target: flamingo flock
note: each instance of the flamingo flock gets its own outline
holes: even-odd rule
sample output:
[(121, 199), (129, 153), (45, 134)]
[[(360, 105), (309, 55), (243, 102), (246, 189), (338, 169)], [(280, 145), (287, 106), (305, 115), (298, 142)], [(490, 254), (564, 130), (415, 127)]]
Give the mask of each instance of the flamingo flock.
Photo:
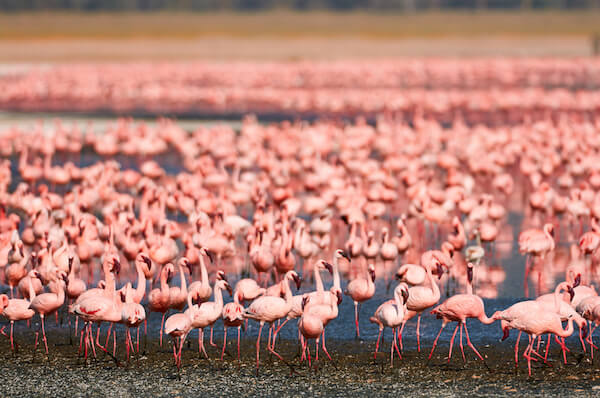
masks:
[[(0, 130), (0, 305), (10, 330), (1, 329), (15, 354), (20, 346), (19, 324), (49, 356), (53, 349), (46, 332), (49, 319), (65, 313), (75, 336), (74, 355), (96, 359), (98, 350), (118, 362), (140, 354), (140, 335), (148, 336), (148, 318), (153, 311), (161, 319), (157, 344), (170, 352), (178, 369), (191, 346), (190, 333), (198, 333), (198, 356), (226, 358), (228, 329), (237, 331), (237, 360), (243, 360), (239, 343), (248, 330), (256, 330), (255, 363), (257, 375), (261, 364), (261, 348), (287, 365), (296, 359), (312, 368), (321, 353), (333, 361), (325, 340), (332, 337), (331, 323), (339, 322), (343, 299), (354, 304), (354, 324), (344, 326), (360, 340), (366, 326), (379, 331), (373, 354), (377, 358), (386, 328), (392, 329), (389, 364), (403, 354), (405, 327), (416, 328), (416, 351), (424, 344), (422, 318), (432, 315), (442, 322), (426, 358), (431, 360), (447, 325), (455, 322), (446, 359), (450, 363), (456, 338), (465, 362), (464, 343), (486, 367), (485, 357), (472, 342), (467, 323), (479, 322), (505, 339), (513, 328), (519, 332), (514, 351), (516, 367), (521, 353), (532, 373), (532, 362), (549, 363), (549, 344), (556, 342), (566, 363), (567, 338), (578, 329), (580, 350), (594, 360), (593, 331), (600, 322), (600, 300), (595, 287), (600, 277), (600, 144), (597, 94), (583, 86), (600, 84), (598, 60), (524, 61), (470, 60), (451, 68), (449, 60), (419, 65), (403, 61), (384, 62), (375, 71), (370, 64), (266, 64), (261, 67), (238, 64), (187, 66), (165, 64), (147, 85), (148, 65), (82, 65), (74, 69), (52, 68), (0, 79), (0, 105), (23, 109), (53, 108), (103, 109), (110, 98), (110, 106), (126, 111), (136, 108), (185, 111), (199, 104), (210, 111), (288, 111), (336, 115), (362, 114), (352, 122), (337, 120), (260, 124), (254, 116), (245, 116), (238, 131), (226, 125), (202, 126), (189, 132), (168, 118), (152, 124), (117, 118), (100, 131), (97, 126), (58, 121)], [(522, 281), (522, 300), (503, 310), (486, 313), (487, 299), (497, 298), (505, 280)], [(299, 354), (291, 361), (276, 345), (283, 328), (295, 330)], [(505, 265), (515, 246), (523, 258), (517, 273)], [(422, 90), (427, 73), (439, 84), (439, 91)], [(362, 303), (377, 301), (385, 297), (374, 312), (367, 314)], [(503, 97), (483, 89), (491, 81), (504, 91)], [(359, 70), (365, 75), (356, 87), (346, 85)], [(244, 71), (236, 83), (222, 69)], [(222, 345), (217, 347), (214, 329), (223, 325)], [(484, 66), (505, 73), (489, 76), (479, 71)], [(529, 338), (522, 354), (518, 343), (524, 332)], [(493, 123), (473, 122), (497, 112)], [(120, 89), (129, 73), (131, 88)], [(372, 113), (378, 116), (373, 124), (365, 118)], [(471, 81), (458, 78), (472, 71)], [(271, 94), (264, 92), (272, 80)], [(372, 325), (359, 322), (366, 316)]]

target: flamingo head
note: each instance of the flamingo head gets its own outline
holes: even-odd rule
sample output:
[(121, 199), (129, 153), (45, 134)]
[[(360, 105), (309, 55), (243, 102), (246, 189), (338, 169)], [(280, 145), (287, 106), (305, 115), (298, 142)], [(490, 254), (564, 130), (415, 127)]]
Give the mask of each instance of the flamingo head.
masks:
[(174, 272), (173, 265), (170, 263), (165, 266), (165, 270), (167, 278), (167, 283), (170, 283), (173, 276), (174, 276)]
[(438, 277), (438, 279), (441, 279), (442, 275), (444, 271), (442, 264), (438, 261), (437, 260), (435, 264)]
[(331, 274), (333, 274), (333, 266), (329, 263), (322, 260), (322, 266)]
[(405, 303), (406, 303), (409, 297), (408, 285), (406, 283), (402, 283), (398, 286), (400, 287), (400, 292), (403, 298), (404, 302)]
[(376, 277), (375, 270), (375, 268), (373, 264), (369, 264), (368, 269), (368, 271), (372, 281), (374, 282)]
[(121, 265), (119, 259), (115, 257), (113, 260), (113, 266), (111, 270), (113, 272), (118, 275), (121, 269)]
[(347, 225), (349, 225), (349, 221), (348, 216), (347, 214), (344, 214), (340, 216), (340, 219)]
[(581, 274), (577, 274), (577, 275), (574, 280), (573, 286), (572, 287), (573, 289), (578, 286), (580, 285), (581, 281)]
[(231, 298), (233, 295), (233, 291), (231, 287), (227, 281), (223, 280), (222, 281), (224, 287), (228, 292)]
[(142, 253), (140, 253), (139, 256), (141, 260), (142, 261), (147, 265), (148, 269), (150, 269), (152, 265), (151, 260), (146, 254)]
[(469, 283), (472, 283), (473, 279), (473, 267), (472, 263), (469, 263), (467, 267), (467, 276)]
[(302, 308), (303, 312), (306, 305), (310, 299), (311, 298), (307, 295), (304, 295), (302, 299)]
[(572, 301), (574, 297), (575, 294), (574, 289), (572, 286), (568, 286), (567, 290), (569, 294), (570, 298), (569, 302), (570, 301)]
[(346, 259), (350, 262), (351, 260), (350, 255), (346, 252), (342, 250), (338, 249), (335, 254), (336, 254), (336, 256), (345, 258)]
[(332, 291), (336, 296), (337, 298), (337, 305), (339, 306), (342, 302), (342, 291), (338, 288), (333, 288)]
[(189, 261), (187, 257), (181, 257), (179, 261), (179, 264), (183, 267), (187, 268), (190, 273), (192, 272), (191, 267)]
[(68, 259), (68, 266), (69, 272), (71, 271), (73, 263), (74, 258), (71, 255)]
[(216, 275), (217, 280), (222, 280), (226, 282), (228, 282), (225, 272), (222, 270), (218, 270), (216, 274)]

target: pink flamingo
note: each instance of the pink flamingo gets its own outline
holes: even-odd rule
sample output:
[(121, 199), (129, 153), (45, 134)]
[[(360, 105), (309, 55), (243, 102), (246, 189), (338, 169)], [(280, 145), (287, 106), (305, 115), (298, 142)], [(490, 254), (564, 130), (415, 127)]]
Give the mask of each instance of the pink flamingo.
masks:
[[(530, 257), (538, 258), (542, 261), (547, 253), (554, 250), (555, 246), (553, 235), (553, 225), (549, 223), (544, 225), (543, 230), (535, 229), (531, 229), (521, 232), (518, 239), (520, 253), (528, 255), (527, 262), (525, 267), (524, 284), (524, 293), (527, 298), (528, 296), (528, 275), (532, 266), (530, 263)], [(541, 273), (538, 279), (538, 289), (540, 283)]]
[(11, 327), (10, 337), (11, 343), (11, 349), (15, 349), (13, 334), (14, 322), (22, 320), (26, 320), (28, 321), (35, 315), (35, 311), (30, 308), (31, 300), (35, 299), (36, 293), (32, 281), (33, 280), (38, 278), (37, 271), (33, 270), (28, 273), (29, 278), (28, 281), (30, 293), (28, 294), (29, 299), (10, 299), (3, 308), (2, 315), (10, 321)]
[(355, 316), (356, 338), (360, 338), (359, 325), (359, 304), (373, 297), (375, 290), (375, 268), (373, 264), (368, 264), (366, 276), (364, 279), (358, 278), (351, 281), (346, 288), (345, 294), (351, 297), (354, 302), (355, 312)]
[(59, 281), (56, 288), (57, 292), (43, 293), (36, 296), (31, 301), (30, 308), (37, 312), (40, 316), (44, 343), (46, 352), (47, 355), (48, 353), (47, 339), (45, 333), (45, 328), (44, 324), (45, 316), (52, 314), (58, 310), (64, 303), (65, 297), (65, 281), (67, 280), (67, 276), (64, 272), (60, 271), (61, 275), (60, 276), (63, 280)]
[(371, 323), (376, 323), (379, 327), (378, 337), (374, 354), (374, 358), (376, 358), (382, 333), (385, 327), (390, 327), (393, 332), (393, 337), (390, 354), (390, 366), (393, 366), (393, 355), (395, 348), (400, 358), (402, 358), (397, 345), (397, 328), (403, 323), (406, 311), (406, 303), (409, 297), (409, 291), (407, 283), (402, 282), (394, 289), (394, 300), (389, 300), (378, 307), (374, 314), (374, 316), (370, 318)]
[(295, 271), (289, 271), (285, 274), (284, 281), (285, 299), (273, 296), (262, 296), (256, 299), (244, 312), (243, 317), (253, 319), (260, 322), (258, 338), (256, 344), (256, 371), (258, 375), (259, 365), (260, 341), (263, 325), (269, 322), (269, 339), (267, 347), (268, 351), (276, 355), (283, 362), (283, 358), (271, 346), (271, 334), (276, 335), (280, 328), (284, 325), (286, 321), (279, 326), (275, 332), (273, 323), (277, 320), (286, 317), (292, 307), (292, 294), (288, 283), (293, 280), (299, 290), (300, 286), (300, 279)]
[(472, 349), (475, 354), (485, 363), (485, 361), (471, 342), (466, 323), (467, 318), (475, 318), (484, 324), (492, 324), (495, 320), (486, 316), (483, 302), (481, 298), (473, 293), (472, 283), (473, 279), (473, 263), (467, 263), (467, 293), (454, 295), (433, 309), (431, 313), (438, 318), (442, 318), (442, 325), (434, 341), (432, 349), (429, 355), (429, 360), (434, 351), (441, 333), (448, 323), (453, 322), (458, 322), (450, 342), (450, 348), (448, 358), (448, 363), (451, 358), (454, 339), (460, 326), (460, 345), (463, 361), (465, 359), (462, 341), (462, 328), (464, 327), (468, 346)]
[(160, 346), (162, 346), (162, 339), (164, 322), (166, 313), (169, 309), (170, 299), (170, 292), (169, 281), (173, 272), (173, 265), (169, 263), (162, 268), (160, 275), (160, 288), (154, 289), (149, 293), (148, 300), (149, 309), (153, 312), (162, 312), (162, 316), (160, 332)]

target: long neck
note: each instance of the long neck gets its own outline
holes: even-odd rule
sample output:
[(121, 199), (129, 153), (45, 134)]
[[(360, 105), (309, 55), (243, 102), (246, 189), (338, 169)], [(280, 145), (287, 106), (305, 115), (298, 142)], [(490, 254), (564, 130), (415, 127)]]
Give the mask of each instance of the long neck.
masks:
[(216, 286), (215, 285), (214, 292), (215, 303), (222, 311), (223, 305), (223, 301), (222, 290), (220, 287)]
[(146, 282), (145, 275), (143, 271), (142, 266), (139, 262), (136, 262), (136, 267), (138, 275), (138, 279), (137, 284), (135, 291), (135, 298), (140, 300), (139, 301), (145, 296)]
[(554, 238), (552, 236), (549, 231), (547, 227), (543, 227), (545, 228), (543, 230), (545, 235), (550, 239), (551, 245), (551, 250), (554, 250), (555, 246)]
[(163, 292), (164, 293), (169, 291), (169, 286), (167, 282), (167, 271), (164, 270), (167, 268), (163, 268), (162, 272), (161, 270), (160, 288), (161, 292)]
[(316, 291), (320, 293), (324, 292), (324, 288), (320, 273), (320, 268), (316, 266), (314, 266), (314, 275)]
[(32, 279), (33, 281), (33, 277), (28, 277), (28, 281), (29, 297), (29, 301), (31, 301), (35, 298), (36, 294), (35, 289), (34, 290)]
[(187, 294), (187, 286), (186, 278), (185, 273), (182, 266), (179, 263), (178, 268), (179, 266), (180, 278), (181, 278), (180, 285), (181, 292), (186, 292), (186, 293), (183, 294)]
[(559, 329), (555, 334), (560, 337), (566, 337), (570, 336), (573, 332), (574, 331), (573, 322), (573, 317), (569, 318), (567, 328), (563, 330), (561, 326)]
[(434, 297), (437, 297), (436, 301), (438, 301), (440, 297), (440, 291), (438, 286), (435, 280), (429, 267), (425, 267), (428, 278), (430, 282), (432, 291), (433, 291)]
[(200, 253), (199, 257), (200, 257), (201, 277), (201, 284), (204, 288), (205, 287), (209, 286), (208, 275), (208, 274), (204, 261), (203, 255)]
[(339, 272), (338, 263), (339, 259), (338, 256), (334, 256), (333, 271), (333, 287), (339, 288), (341, 291), (341, 284)]
[(555, 310), (557, 313), (560, 312), (560, 304), (561, 296), (560, 292), (568, 285), (566, 282), (562, 282), (555, 288), (554, 295)]
[(65, 295), (65, 291), (64, 287), (61, 282), (58, 282), (58, 286), (57, 297), (58, 302), (62, 305), (64, 303)]
[(285, 299), (286, 303), (291, 304), (292, 298), (293, 297), (289, 284), (289, 280), (286, 278), (282, 281), (285, 294)]

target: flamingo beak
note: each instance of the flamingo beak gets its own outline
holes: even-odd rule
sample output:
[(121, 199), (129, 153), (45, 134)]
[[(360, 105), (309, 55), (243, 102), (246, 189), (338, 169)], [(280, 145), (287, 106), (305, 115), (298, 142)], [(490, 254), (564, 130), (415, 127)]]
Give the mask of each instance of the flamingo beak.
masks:
[(568, 288), (568, 292), (570, 296), (570, 301), (572, 301), (574, 297), (575, 293), (573, 287), (569, 286)]
[(295, 283), (298, 290), (300, 289), (302, 281), (298, 276), (299, 275), (294, 274), (293, 277)]
[(342, 302), (342, 295), (341, 291), (337, 290), (336, 291), (336, 295), (338, 300), (337, 301), (337, 305), (339, 306)]
[(73, 257), (69, 257), (68, 259), (68, 263), (69, 271), (71, 271), (73, 263)]
[(572, 287), (574, 288), (580, 285), (581, 281), (581, 274), (578, 274), (575, 279), (574, 282), (573, 286)]
[(207, 250), (205, 250), (205, 252), (211, 263), (214, 263), (213, 255), (211, 251)]
[(220, 274), (219, 275), (220, 279), (225, 281), (228, 282), (227, 278), (224, 272), (222, 271), (218, 273)]
[(374, 270), (369, 270), (369, 273), (373, 282), (374, 282), (376, 278), (376, 274)]
[(408, 290), (404, 289), (402, 289), (401, 292), (403, 298), (405, 303), (406, 303), (409, 297), (409, 293)]
[(142, 259), (146, 264), (150, 269), (151, 267), (151, 262), (150, 258), (145, 255), (144, 256), (143, 254)]
[(467, 275), (469, 283), (472, 283), (473, 279), (473, 268), (471, 267), (467, 267)]
[(442, 265), (438, 262), (437, 261), (436, 265), (438, 277), (438, 279), (441, 279), (443, 273), (443, 269)]
[(403, 276), (399, 273), (396, 273), (394, 276), (394, 277), (396, 280), (400, 280), (402, 277)]
[(503, 328), (503, 335), (501, 341), (502, 341), (506, 340), (509, 336), (509, 329), (507, 328)]
[(340, 218), (347, 226), (349, 223), (348, 216), (344, 214), (345, 215), (340, 216)]
[(231, 287), (227, 282), (226, 285), (225, 285), (228, 292), (231, 298), (233, 296), (233, 292)]
[(326, 262), (323, 262), (324, 265), (327, 270), (330, 274), (333, 274), (333, 268), (331, 264)]
[(304, 309), (306, 305), (306, 304), (309, 300), (309, 298), (310, 297), (306, 296), (304, 298), (303, 296), (302, 303), (302, 309), (304, 312)]
[(119, 273), (121, 269), (121, 265), (119, 260), (115, 258), (113, 262), (113, 272), (114, 270), (115, 274), (119, 274)]
[(346, 259), (350, 262), (351, 262), (351, 259), (348, 253), (344, 251), (340, 251), (340, 255)]

